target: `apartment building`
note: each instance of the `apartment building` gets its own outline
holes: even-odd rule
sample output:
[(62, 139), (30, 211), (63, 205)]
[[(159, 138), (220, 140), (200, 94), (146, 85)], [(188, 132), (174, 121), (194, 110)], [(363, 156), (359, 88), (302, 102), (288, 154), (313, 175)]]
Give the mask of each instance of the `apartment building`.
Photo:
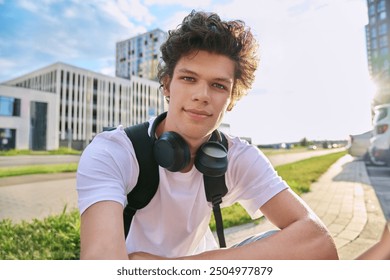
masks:
[(377, 91), (374, 97), (373, 106), (385, 103), (390, 103), (390, 26), (390, 1), (386, 0), (367, 0), (368, 22), (366, 26), (366, 43), (368, 64), (369, 72), (377, 87)]
[(62, 63), (56, 63), (3, 83), (0, 87), (0, 133), (2, 148), (49, 150), (64, 146), (82, 150), (103, 127), (122, 125), (127, 126), (142, 122), (165, 111), (167, 105), (160, 91), (158, 82), (132, 75), (130, 80), (105, 75)]
[(161, 44), (166, 40), (167, 33), (159, 29), (155, 29), (148, 32), (123, 41), (117, 42), (116, 47), (116, 76), (121, 78), (130, 79), (130, 77), (136, 76), (153, 80), (157, 80), (157, 68), (161, 54), (160, 49)]

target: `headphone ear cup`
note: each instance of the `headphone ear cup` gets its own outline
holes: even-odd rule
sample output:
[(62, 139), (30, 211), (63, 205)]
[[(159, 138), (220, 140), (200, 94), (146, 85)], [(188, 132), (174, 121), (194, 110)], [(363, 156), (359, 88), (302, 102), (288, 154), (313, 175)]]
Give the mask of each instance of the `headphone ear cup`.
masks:
[(172, 131), (168, 132), (164, 132), (154, 144), (154, 152), (155, 158), (158, 164), (172, 172), (176, 172), (181, 170), (185, 168), (189, 164), (190, 160), (190, 151), (188, 146), (184, 139), (177, 133)]
[(198, 150), (195, 160), (195, 167), (202, 173), (207, 176), (214, 177), (218, 177), (224, 175), (227, 169), (228, 164), (227, 155), (227, 151), (225, 147), (221, 144), (217, 142), (213, 141), (209, 141), (204, 143)]

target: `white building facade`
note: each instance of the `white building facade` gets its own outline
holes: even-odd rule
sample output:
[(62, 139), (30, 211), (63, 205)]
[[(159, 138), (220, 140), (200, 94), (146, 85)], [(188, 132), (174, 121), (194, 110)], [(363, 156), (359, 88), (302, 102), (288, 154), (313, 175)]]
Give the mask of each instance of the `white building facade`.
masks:
[[(30, 149), (41, 150), (44, 148), (50, 150), (58, 148), (58, 138), (56, 134), (56, 120), (55, 107), (56, 95), (41, 91), (31, 90), (20, 88), (0, 85), (0, 150), (5, 150), (17, 148), (21, 150), (26, 150)], [(54, 116), (49, 119), (48, 116)]]
[[(116, 77), (112, 77), (62, 63), (56, 63), (6, 82), (0, 88), (0, 107), (9, 108), (0, 110), (4, 116), (0, 115), (0, 130), (7, 139), (3, 141), (12, 144), (6, 148), (23, 149), (52, 150), (63, 146), (81, 150), (106, 126), (116, 126), (120, 124), (127, 126), (142, 122), (167, 110), (167, 105), (156, 81), (146, 79), (134, 76), (129, 80)], [(42, 139), (33, 145), (31, 131), (34, 131), (32, 116), (40, 116), (37, 124), (45, 125), (46, 129), (40, 128)], [(20, 112), (18, 117), (18, 104), (20, 104)], [(23, 112), (30, 110), (29, 114)], [(17, 108), (12, 111), (11, 107)]]
[(161, 56), (160, 47), (167, 37), (167, 33), (159, 29), (155, 29), (148, 32), (123, 41), (117, 42), (116, 47), (116, 76), (121, 78), (130, 79), (130, 77), (137, 76), (153, 80), (157, 80), (157, 67)]

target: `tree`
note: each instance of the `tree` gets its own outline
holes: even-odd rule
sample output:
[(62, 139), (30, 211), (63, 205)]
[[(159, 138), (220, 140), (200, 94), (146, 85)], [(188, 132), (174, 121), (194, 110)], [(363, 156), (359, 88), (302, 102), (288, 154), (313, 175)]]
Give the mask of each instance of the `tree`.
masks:
[(304, 147), (308, 146), (308, 141), (306, 137), (304, 137), (304, 138), (300, 140), (300, 145)]

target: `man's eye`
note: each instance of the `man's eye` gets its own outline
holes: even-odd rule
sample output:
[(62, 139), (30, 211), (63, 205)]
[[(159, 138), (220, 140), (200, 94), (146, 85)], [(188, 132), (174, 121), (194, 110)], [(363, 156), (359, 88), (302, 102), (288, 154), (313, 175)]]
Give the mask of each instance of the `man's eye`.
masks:
[(194, 78), (190, 77), (183, 77), (183, 80), (186, 81), (194, 81)]
[(226, 89), (226, 87), (225, 86), (221, 84), (215, 83), (214, 86), (215, 87), (219, 89)]

